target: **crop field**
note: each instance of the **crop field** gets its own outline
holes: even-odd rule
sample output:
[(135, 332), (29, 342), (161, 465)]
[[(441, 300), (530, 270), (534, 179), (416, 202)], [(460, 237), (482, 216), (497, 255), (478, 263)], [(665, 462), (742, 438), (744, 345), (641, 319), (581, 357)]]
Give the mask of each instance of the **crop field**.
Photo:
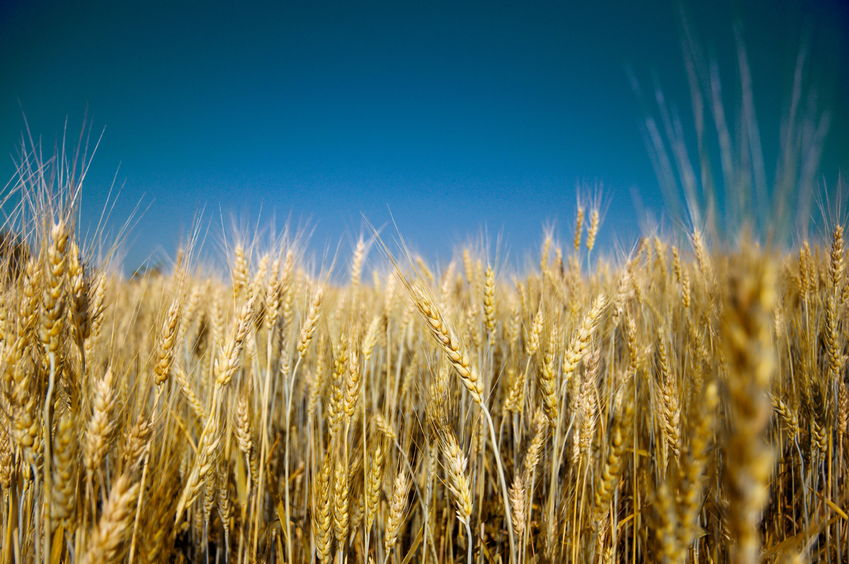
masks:
[(369, 230), (336, 258), (335, 275), (314, 263), (301, 239), (283, 237), (265, 248), (247, 239), (228, 245), (226, 273), (202, 268), (187, 245), (169, 269), (126, 278), (90, 251), (77, 233), (74, 183), (41, 178), (24, 184), (15, 222), (23, 237), (4, 237), (0, 313), (0, 559), (4, 562), (512, 562), (845, 562), (849, 556), (847, 333), (849, 305), (843, 227), (834, 223), (823, 238), (779, 250), (741, 237), (734, 245), (712, 245), (698, 229), (674, 237), (644, 236), (619, 260), (593, 249), (602, 224), (599, 208), (580, 208), (568, 241), (545, 235), (532, 267), (519, 274), (496, 261), (491, 249), (470, 244), (439, 268)]

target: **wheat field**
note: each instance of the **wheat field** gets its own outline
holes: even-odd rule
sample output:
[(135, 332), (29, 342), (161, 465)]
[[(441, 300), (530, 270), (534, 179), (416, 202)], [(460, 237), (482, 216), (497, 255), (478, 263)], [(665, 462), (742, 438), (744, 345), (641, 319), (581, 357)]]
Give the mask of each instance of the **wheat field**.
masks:
[(641, 562), (845, 562), (849, 557), (849, 503), (846, 442), (849, 402), (846, 378), (849, 297), (842, 226), (830, 225), (830, 236), (781, 250), (744, 238), (734, 245), (714, 245), (697, 229), (676, 237), (645, 236), (618, 260), (593, 249), (602, 226), (598, 207), (580, 208), (567, 242), (546, 235), (532, 267), (519, 274), (495, 260), (491, 249), (470, 244), (440, 268), (368, 231), (336, 259), (335, 276), (310, 257), (303, 239), (284, 237), (265, 247), (246, 238), (227, 247), (227, 273), (203, 268), (188, 245), (168, 270), (127, 278), (77, 234), (77, 186), (60, 175), (58, 181), (25, 184), (16, 220), (20, 236), (4, 236), (0, 312), (0, 489), (0, 559), (4, 562)]

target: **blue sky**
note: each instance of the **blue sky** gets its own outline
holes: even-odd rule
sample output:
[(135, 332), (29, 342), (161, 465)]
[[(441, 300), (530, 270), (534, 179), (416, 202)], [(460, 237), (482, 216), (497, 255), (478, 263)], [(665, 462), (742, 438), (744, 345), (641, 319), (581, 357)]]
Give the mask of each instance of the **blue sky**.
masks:
[[(626, 242), (637, 233), (642, 214), (634, 199), (657, 214), (663, 203), (639, 129), (646, 112), (631, 87), (629, 72), (647, 86), (658, 82), (676, 106), (690, 107), (681, 47), (680, 2), (491, 2), (483, 3), (331, 2), (221, 3), (143, 2), (55, 2), (7, 0), (0, 3), (0, 178), (11, 178), (25, 113), (33, 131), (49, 145), (59, 136), (66, 116), (73, 132), (86, 114), (95, 129), (107, 128), (86, 188), (84, 218), (95, 219), (116, 169), (123, 192), (112, 218), (120, 223), (140, 201), (144, 210), (128, 241), (127, 268), (171, 252), (201, 208), (211, 224), (268, 225), (273, 217), (280, 226), (287, 218), (313, 226), (312, 247), (320, 251), (354, 239), (362, 227), (361, 213), (380, 226), (393, 215), (402, 234), (428, 257), (446, 257), (453, 246), (485, 231), (493, 241), (500, 233), (514, 258), (537, 246), (544, 222), (556, 222), (565, 234), (572, 224), (577, 182), (602, 183), (608, 207), (601, 243), (611, 246), (613, 233)], [(828, 179), (849, 168), (849, 8), (839, 0), (782, 2), (720, 0), (707, 8), (683, 4), (701, 43), (727, 76), (735, 75), (733, 25), (740, 23), (752, 65), (758, 117), (775, 125), (787, 100), (796, 54), (804, 39), (810, 47), (809, 76), (822, 105), (832, 110), (831, 132), (822, 169)], [(765, 128), (765, 147), (769, 148), (770, 128)]]

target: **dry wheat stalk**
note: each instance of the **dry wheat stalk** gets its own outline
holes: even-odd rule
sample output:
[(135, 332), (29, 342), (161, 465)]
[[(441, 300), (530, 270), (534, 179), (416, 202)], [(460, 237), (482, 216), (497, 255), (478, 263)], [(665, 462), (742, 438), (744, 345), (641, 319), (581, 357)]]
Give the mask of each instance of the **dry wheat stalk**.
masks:
[(410, 483), (409, 477), (404, 470), (400, 470), (395, 477), (392, 490), (392, 495), (389, 501), (389, 507), (385, 530), (384, 543), (384, 550), (388, 555), (396, 545), (401, 526), (402, 526), (406, 511), (407, 500)]
[(90, 536), (88, 547), (80, 558), (80, 562), (86, 564), (118, 562), (122, 560), (124, 545), (132, 520), (132, 511), (139, 488), (139, 484), (131, 481), (128, 475), (124, 474), (117, 478), (112, 487), (97, 524)]
[(768, 483), (772, 468), (773, 457), (770, 449), (764, 444), (762, 435), (769, 419), (770, 403), (767, 394), (775, 367), (770, 318), (775, 301), (775, 275), (771, 265), (767, 262), (744, 256), (742, 268), (733, 272), (729, 281), (731, 286), (723, 328), (727, 359), (730, 405), (734, 415), (734, 426), (727, 448), (727, 475), (730, 504), (728, 524), (734, 542), (731, 559), (738, 564), (756, 562), (760, 557), (760, 534), (758, 528), (762, 512), (768, 497)]

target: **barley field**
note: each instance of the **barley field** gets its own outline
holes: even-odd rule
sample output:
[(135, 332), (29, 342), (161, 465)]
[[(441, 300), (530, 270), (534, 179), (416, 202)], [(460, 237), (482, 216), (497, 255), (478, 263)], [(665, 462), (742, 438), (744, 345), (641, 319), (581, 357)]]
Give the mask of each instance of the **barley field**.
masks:
[(604, 225), (598, 207), (580, 207), (567, 241), (548, 234), (527, 270), (511, 270), (483, 245), (468, 245), (439, 268), (370, 229), (338, 254), (333, 268), (318, 265), (299, 237), (283, 237), (264, 247), (246, 237), (227, 246), (228, 272), (203, 267), (187, 244), (169, 269), (126, 278), (77, 231), (78, 186), (61, 175), (18, 185), (17, 233), (3, 236), (0, 315), (0, 490), (0, 559), (4, 562), (513, 562), (846, 562), (849, 556), (847, 335), (849, 300), (842, 225), (830, 225), (826, 236), (783, 249), (742, 237), (733, 245), (714, 244), (698, 229), (671, 236), (646, 235), (618, 257), (593, 248)]

